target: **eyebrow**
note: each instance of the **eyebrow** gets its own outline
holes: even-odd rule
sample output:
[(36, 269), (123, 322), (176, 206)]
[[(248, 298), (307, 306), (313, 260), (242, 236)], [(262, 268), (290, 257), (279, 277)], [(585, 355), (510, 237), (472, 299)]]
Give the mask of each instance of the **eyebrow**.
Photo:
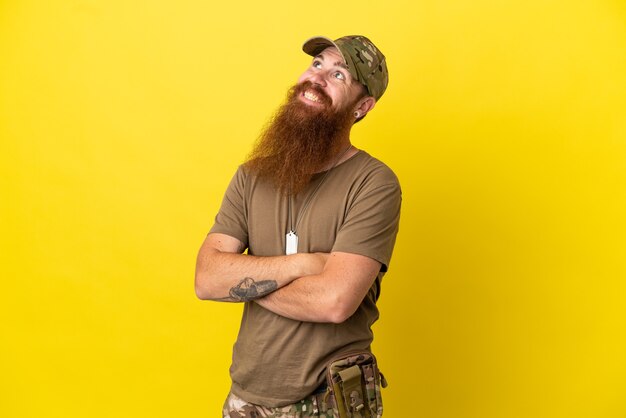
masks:
[[(338, 66), (347, 70), (348, 70), (348, 66), (344, 63), (339, 61), (334, 63), (335, 66)], [(318, 58), (324, 61), (324, 58), (322, 54), (319, 54), (314, 57), (314, 58)]]

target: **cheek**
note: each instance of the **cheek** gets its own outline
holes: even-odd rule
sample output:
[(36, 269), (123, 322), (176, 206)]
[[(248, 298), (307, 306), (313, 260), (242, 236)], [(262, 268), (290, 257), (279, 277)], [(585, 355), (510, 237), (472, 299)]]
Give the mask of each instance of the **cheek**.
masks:
[(341, 86), (332, 89), (328, 91), (329, 94), (332, 98), (334, 103), (335, 103), (339, 106), (343, 106), (347, 104), (349, 101), (349, 94), (347, 90)]
[(351, 87), (351, 88), (346, 89), (345, 94), (347, 104), (348, 103), (356, 103), (360, 94), (360, 89)]
[(302, 83), (304, 81), (308, 80), (310, 75), (308, 70), (301, 75), (300, 76), (297, 81), (298, 83)]

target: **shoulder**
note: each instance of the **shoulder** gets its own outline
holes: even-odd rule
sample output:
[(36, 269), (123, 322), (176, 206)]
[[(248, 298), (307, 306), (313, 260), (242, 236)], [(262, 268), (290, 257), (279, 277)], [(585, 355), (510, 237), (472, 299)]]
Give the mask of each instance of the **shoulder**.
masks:
[(244, 163), (238, 166), (232, 178), (231, 182), (230, 187), (234, 187), (242, 190), (246, 189), (250, 187), (250, 182), (255, 180), (256, 176), (255, 177), (248, 166)]
[(245, 165), (240, 165), (235, 172), (231, 179), (227, 188), (227, 193), (237, 190), (237, 191), (241, 191), (244, 189), (247, 178), (247, 171), (244, 166)]
[(390, 167), (380, 160), (372, 156), (364, 150), (359, 150), (359, 152), (353, 157), (354, 161), (350, 161), (354, 175), (360, 177), (364, 183), (366, 183), (371, 187), (394, 186), (400, 189), (400, 184), (396, 175)]

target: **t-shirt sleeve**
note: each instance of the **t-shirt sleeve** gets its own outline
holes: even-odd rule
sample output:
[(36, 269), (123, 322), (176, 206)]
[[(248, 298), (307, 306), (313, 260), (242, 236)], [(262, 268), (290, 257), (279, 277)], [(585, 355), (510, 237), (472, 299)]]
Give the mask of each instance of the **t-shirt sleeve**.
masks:
[(248, 243), (247, 213), (245, 207), (245, 174), (243, 168), (239, 168), (231, 180), (227, 189), (224, 195), (220, 209), (215, 218), (215, 223), (208, 233), (222, 233), (238, 239), (247, 247)]
[(396, 177), (392, 174), (387, 175), (380, 181), (372, 181), (362, 187), (360, 191), (351, 203), (344, 222), (340, 228), (333, 247), (332, 251), (348, 252), (367, 256), (376, 260), (382, 264), (381, 271), (386, 272), (390, 261), (398, 230), (402, 197), (401, 189)]

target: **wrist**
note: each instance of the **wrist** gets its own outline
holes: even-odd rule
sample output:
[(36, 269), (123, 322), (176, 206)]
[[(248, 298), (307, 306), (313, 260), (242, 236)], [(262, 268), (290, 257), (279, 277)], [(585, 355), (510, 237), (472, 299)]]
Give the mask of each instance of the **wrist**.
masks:
[(293, 257), (293, 260), (295, 267), (296, 278), (320, 274), (323, 272), (328, 255), (324, 253), (297, 253), (289, 256), (289, 257)]
[(310, 274), (309, 272), (309, 268), (307, 264), (307, 258), (308, 254), (304, 253), (295, 253), (287, 256), (290, 261), (291, 265), (291, 278), (294, 279)]

